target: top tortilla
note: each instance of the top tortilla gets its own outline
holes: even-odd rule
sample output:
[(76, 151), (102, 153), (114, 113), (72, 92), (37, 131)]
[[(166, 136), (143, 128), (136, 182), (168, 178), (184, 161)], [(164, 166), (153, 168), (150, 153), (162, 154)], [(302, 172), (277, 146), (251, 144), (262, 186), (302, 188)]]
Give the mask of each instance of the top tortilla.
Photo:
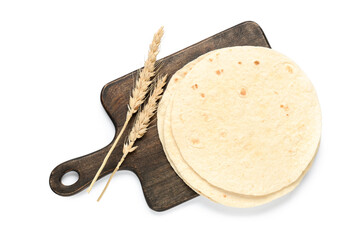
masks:
[(259, 196), (248, 196), (230, 192), (216, 187), (210, 184), (191, 169), (183, 159), (176, 145), (172, 135), (170, 123), (170, 115), (172, 104), (172, 97), (177, 85), (192, 69), (196, 64), (210, 53), (207, 53), (190, 62), (175, 73), (169, 81), (167, 88), (160, 102), (157, 114), (157, 125), (159, 132), (159, 137), (164, 148), (164, 151), (169, 162), (175, 171), (184, 181), (184, 182), (196, 192), (215, 202), (228, 206), (235, 207), (254, 207), (263, 204), (280, 197), (292, 191), (299, 184), (309, 168), (310, 168), (311, 163), (298, 179), (288, 186), (276, 192), (267, 195)]
[(260, 47), (234, 47), (216, 50), (197, 63), (176, 88), (171, 115), (171, 126), (173, 136), (181, 154), (188, 165), (200, 176), (214, 186), (232, 192), (247, 195), (261, 196), (275, 192), (289, 185), (299, 178), (314, 156), (320, 139), (321, 125), (321, 112), (315, 91), (311, 83), (298, 66), (288, 58), (273, 50)]

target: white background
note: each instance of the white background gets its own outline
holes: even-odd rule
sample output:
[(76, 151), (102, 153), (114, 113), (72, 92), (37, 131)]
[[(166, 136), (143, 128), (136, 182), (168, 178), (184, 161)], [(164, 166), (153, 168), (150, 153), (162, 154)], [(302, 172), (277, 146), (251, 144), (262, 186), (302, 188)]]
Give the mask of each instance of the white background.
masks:
[[(1, 239), (141, 239), (226, 239), (307, 239), (324, 238), (359, 239), (360, 190), (359, 123), (360, 82), (359, 75), (360, 35), (359, 30), (360, 16), (356, 1), (205, 1), (58, 1), (0, 1), (0, 151), (1, 155), (0, 191)], [(162, 24), (166, 27), (160, 57), (163, 57), (246, 20), (253, 20), (262, 27), (272, 47), (296, 61), (311, 79), (318, 93), (322, 109), (323, 123), (322, 143), (314, 165), (301, 184), (294, 192), (266, 205), (249, 209), (234, 209), (215, 204), (202, 197), (197, 198), (165, 212), (158, 213), (149, 209), (144, 199), (138, 179), (131, 172), (118, 172), (100, 204), (95, 201), (107, 179), (100, 180), (89, 196), (85, 191), (68, 198), (58, 196), (51, 191), (48, 181), (51, 170), (62, 162), (97, 150), (108, 144), (114, 136), (114, 127), (100, 104), (99, 95), (103, 85), (142, 66), (153, 34)]]

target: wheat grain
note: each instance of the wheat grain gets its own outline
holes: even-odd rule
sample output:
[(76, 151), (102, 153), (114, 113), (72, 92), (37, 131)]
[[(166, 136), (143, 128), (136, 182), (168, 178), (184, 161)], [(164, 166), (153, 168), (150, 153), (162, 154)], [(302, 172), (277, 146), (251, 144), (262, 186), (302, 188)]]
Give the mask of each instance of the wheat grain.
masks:
[(162, 77), (158, 77), (152, 92), (146, 104), (143, 108), (138, 114), (135, 122), (132, 128), (128, 137), (128, 140), (124, 143), (123, 148), (123, 155), (116, 167), (112, 173), (107, 183), (98, 199), (100, 201), (108, 186), (115, 173), (116, 173), (128, 154), (134, 151), (138, 147), (134, 145), (136, 140), (140, 138), (147, 132), (151, 119), (154, 115), (157, 109), (158, 101), (161, 97), (163, 92), (163, 88), (166, 83), (167, 77), (166, 75)]
[(153, 40), (149, 47), (148, 58), (145, 62), (143, 70), (140, 72), (138, 82), (137, 80), (136, 85), (132, 92), (132, 96), (130, 98), (128, 107), (129, 109), (128, 114), (132, 114), (136, 113), (138, 109), (144, 101), (145, 96), (147, 92), (148, 87), (151, 83), (150, 79), (155, 75), (155, 64), (157, 55), (159, 52), (159, 47), (163, 33), (163, 28), (162, 26), (154, 36)]
[(162, 27), (154, 34), (152, 42), (149, 46), (148, 57), (144, 64), (144, 67), (141, 71), (134, 87), (130, 96), (126, 118), (125, 122), (120, 132), (117, 136), (109, 151), (104, 159), (102, 164), (98, 170), (89, 187), (87, 191), (89, 193), (94, 185), (112, 153), (121, 137), (129, 122), (131, 118), (138, 110), (144, 101), (149, 89), (151, 83), (151, 79), (155, 74), (155, 65), (157, 56), (159, 52), (159, 48), (161, 41), (162, 37), (164, 33), (163, 27)]

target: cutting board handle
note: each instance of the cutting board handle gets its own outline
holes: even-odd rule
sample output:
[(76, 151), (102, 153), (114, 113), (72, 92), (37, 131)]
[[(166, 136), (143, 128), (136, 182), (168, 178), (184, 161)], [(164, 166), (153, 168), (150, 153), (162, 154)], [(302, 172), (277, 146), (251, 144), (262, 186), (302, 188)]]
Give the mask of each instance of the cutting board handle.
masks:
[[(67, 161), (55, 167), (51, 173), (49, 181), (50, 186), (52, 190), (57, 194), (63, 196), (70, 196), (77, 193), (85, 188), (89, 186), (92, 180), (100, 166), (109, 149), (110, 149), (110, 144), (104, 148), (90, 154), (77, 158)], [(73, 171), (78, 172), (79, 178), (74, 184), (70, 185), (64, 185), (61, 181), (62, 177), (67, 173)], [(100, 175), (99, 179), (107, 174), (115, 169), (116, 162), (114, 158), (112, 162), (110, 158), (109, 161)], [(124, 167), (120, 168), (124, 170)], [(133, 170), (128, 168), (126, 169)]]

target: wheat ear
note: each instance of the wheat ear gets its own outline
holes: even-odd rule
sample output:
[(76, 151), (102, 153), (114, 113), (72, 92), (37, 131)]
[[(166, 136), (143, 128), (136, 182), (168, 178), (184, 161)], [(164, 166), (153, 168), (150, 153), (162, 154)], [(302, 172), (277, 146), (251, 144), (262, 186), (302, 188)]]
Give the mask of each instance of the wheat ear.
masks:
[(163, 92), (163, 88), (166, 83), (167, 77), (166, 75), (162, 77), (158, 77), (152, 92), (146, 104), (143, 108), (138, 114), (135, 122), (131, 130), (127, 140), (124, 144), (123, 149), (123, 155), (110, 177), (97, 201), (100, 201), (115, 173), (116, 173), (128, 154), (134, 151), (138, 147), (134, 145), (136, 140), (140, 138), (147, 132), (151, 119), (154, 115), (157, 109), (158, 101), (161, 97)]
[(144, 101), (145, 97), (149, 90), (149, 87), (151, 83), (151, 79), (155, 74), (155, 65), (157, 56), (159, 52), (159, 48), (162, 37), (164, 33), (163, 27), (162, 27), (154, 34), (152, 42), (149, 47), (148, 56), (147, 60), (145, 62), (144, 67), (141, 71), (134, 87), (130, 96), (126, 118), (125, 122), (120, 132), (117, 136), (109, 151), (104, 159), (102, 164), (98, 170), (89, 187), (87, 191), (89, 193), (94, 185), (112, 153), (121, 137), (129, 122), (131, 118), (138, 110)]

